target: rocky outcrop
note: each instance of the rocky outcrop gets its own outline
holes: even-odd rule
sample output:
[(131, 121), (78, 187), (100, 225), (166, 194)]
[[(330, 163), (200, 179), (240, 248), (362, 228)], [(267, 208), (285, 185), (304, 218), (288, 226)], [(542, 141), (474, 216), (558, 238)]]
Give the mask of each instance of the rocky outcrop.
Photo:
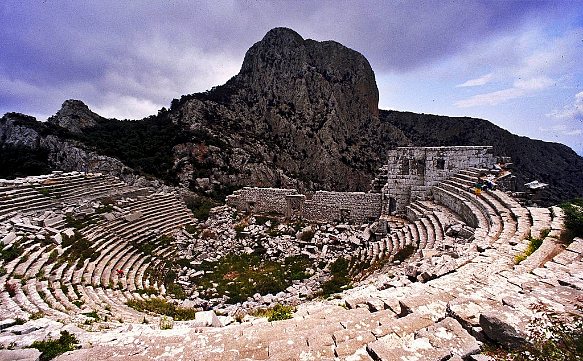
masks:
[(98, 120), (103, 118), (90, 110), (86, 104), (79, 100), (74, 100), (70, 99), (65, 101), (59, 111), (53, 116), (48, 119), (49, 123), (57, 125), (68, 130), (73, 133), (81, 133), (83, 129), (95, 126)]
[(120, 160), (85, 149), (83, 144), (70, 139), (65, 139), (61, 136), (52, 133), (48, 125), (38, 123), (32, 118), (12, 113), (6, 115), (0, 119), (0, 137), (2, 147), (23, 147), (28, 149), (48, 152), (48, 163), (55, 169), (67, 171), (74, 171), (101, 172), (118, 176), (132, 182), (134, 177), (132, 169), (124, 165)]
[[(242, 174), (247, 184), (261, 186), (284, 185), (278, 182), (290, 183), (288, 178), (300, 179), (300, 188), (314, 189), (366, 190), (370, 181), (372, 172), (378, 165), (378, 154), (382, 153), (381, 136), (376, 130), (382, 128), (378, 118), (378, 94), (374, 74), (367, 60), (359, 53), (333, 41), (318, 42), (304, 39), (291, 29), (277, 28), (268, 32), (263, 39), (248, 50), (240, 72), (226, 84), (207, 93), (184, 97), (171, 108), (171, 115), (176, 123), (185, 123), (191, 128), (204, 127), (219, 135), (240, 153), (246, 153)], [(389, 144), (405, 141), (405, 137), (390, 129), (385, 129), (394, 141)], [(190, 174), (188, 164), (178, 169), (181, 178), (188, 178)], [(254, 179), (246, 178), (247, 169), (252, 170)], [(267, 170), (255, 172), (263, 168), (259, 163), (267, 165)]]

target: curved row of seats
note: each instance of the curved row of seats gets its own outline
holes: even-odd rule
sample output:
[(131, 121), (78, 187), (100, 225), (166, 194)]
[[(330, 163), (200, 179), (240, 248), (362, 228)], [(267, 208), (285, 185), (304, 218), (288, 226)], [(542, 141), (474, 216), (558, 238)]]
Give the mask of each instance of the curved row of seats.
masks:
[[(155, 193), (127, 201), (127, 207), (117, 220), (107, 221), (97, 214), (91, 216), (95, 221), (79, 231), (92, 245), (97, 257), (68, 263), (60, 261), (50, 254), (55, 250), (62, 256), (69, 249), (53, 245), (39, 245), (35, 239), (22, 244), (23, 254), (3, 266), (5, 273), (0, 279), (3, 290), (0, 299), (4, 311), (0, 313), (0, 319), (19, 317), (25, 319), (40, 314), (64, 321), (89, 319), (82, 314), (94, 311), (109, 321), (141, 322), (145, 315), (127, 306), (126, 302), (131, 299), (143, 300), (150, 297), (165, 297), (165, 289), (160, 279), (154, 279), (163, 269), (158, 270), (164, 262), (175, 257), (176, 248), (173, 244), (159, 243), (160, 237), (188, 224), (193, 224), (194, 220), (190, 212), (174, 194)], [(61, 181), (55, 176), (43, 186), (51, 188), (50, 195), (64, 193), (56, 199), (70, 199), (86, 196), (85, 187), (91, 184), (96, 185), (92, 190), (101, 195), (101, 177), (89, 180), (84, 176), (67, 177)], [(141, 217), (133, 222), (125, 219), (123, 215), (141, 212)], [(150, 296), (141, 294), (144, 289), (157, 291), (159, 296)], [(152, 250), (147, 254), (142, 253), (141, 248)]]
[[(529, 234), (537, 238), (541, 231), (551, 227), (551, 212), (546, 208), (524, 208), (516, 200), (499, 190), (483, 192), (478, 196), (473, 193), (474, 182), (485, 171), (480, 169), (467, 169), (434, 186), (431, 191), (431, 200), (416, 200), (406, 207), (406, 215), (410, 222), (401, 228), (394, 231), (379, 241), (372, 241), (354, 257), (359, 264), (371, 265), (377, 262), (390, 262), (407, 246), (414, 246), (418, 253), (424, 249), (439, 249), (446, 240), (445, 232), (448, 225), (447, 220), (457, 217), (475, 229), (473, 242), (481, 249), (485, 249), (495, 244), (504, 244), (513, 247), (514, 251), (522, 251), (527, 247)], [(350, 272), (357, 273), (360, 268), (353, 266)], [(447, 243), (451, 244), (454, 240), (448, 239)], [(511, 258), (507, 256), (506, 261), (511, 262)], [(438, 207), (441, 211), (435, 211)]]

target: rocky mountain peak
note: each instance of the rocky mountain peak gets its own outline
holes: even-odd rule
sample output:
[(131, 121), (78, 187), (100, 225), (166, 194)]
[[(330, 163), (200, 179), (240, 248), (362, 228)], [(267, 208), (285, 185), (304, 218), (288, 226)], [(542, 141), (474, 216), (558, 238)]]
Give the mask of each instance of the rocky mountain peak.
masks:
[(53, 116), (48, 119), (48, 122), (64, 128), (74, 133), (81, 133), (84, 128), (92, 127), (96, 125), (97, 120), (102, 119), (102, 117), (90, 110), (88, 106), (83, 102), (79, 100), (69, 99), (64, 102), (60, 110)]
[(254, 95), (260, 94), (264, 98), (273, 100), (277, 103), (284, 104), (302, 112), (309, 118), (322, 114), (329, 116), (333, 114), (341, 121), (362, 121), (371, 116), (378, 116), (378, 91), (373, 70), (363, 55), (334, 41), (323, 41), (305, 40), (296, 32), (287, 28), (276, 28), (269, 31), (262, 40), (253, 45), (246, 53), (238, 78), (249, 87)]

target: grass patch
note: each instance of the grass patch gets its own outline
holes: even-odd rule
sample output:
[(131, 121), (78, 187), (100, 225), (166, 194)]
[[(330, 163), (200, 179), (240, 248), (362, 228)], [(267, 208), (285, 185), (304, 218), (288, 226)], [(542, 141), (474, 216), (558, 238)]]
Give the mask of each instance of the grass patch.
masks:
[(78, 259), (81, 264), (87, 259), (91, 260), (95, 260), (99, 257), (100, 253), (92, 248), (92, 243), (82, 236), (78, 231), (74, 231), (74, 235), (70, 237), (66, 235), (62, 234), (62, 248), (68, 247), (65, 252), (61, 256), (61, 261), (74, 262)]
[(349, 266), (349, 262), (344, 258), (340, 257), (335, 260), (330, 266), (331, 278), (327, 281), (323, 283), (321, 287), (322, 291), (317, 295), (325, 297), (329, 297), (331, 294), (341, 292), (350, 286), (351, 280), (348, 274)]
[(203, 294), (208, 297), (214, 297), (212, 289), (216, 289), (216, 294), (228, 296), (231, 303), (243, 302), (256, 293), (264, 295), (269, 293), (274, 294), (284, 290), (291, 285), (293, 280), (299, 280), (307, 278), (305, 271), (311, 264), (307, 256), (295, 256), (286, 258), (284, 262), (278, 262), (266, 260), (258, 253), (237, 255), (229, 254), (215, 262), (204, 262), (200, 265), (200, 269), (206, 271), (212, 271), (212, 273), (206, 273), (193, 279)]
[[(541, 231), (541, 238), (537, 238), (529, 237), (529, 239), (528, 237), (529, 243), (527, 247), (523, 252), (516, 255), (515, 254), (514, 260), (515, 264), (518, 264), (523, 261), (529, 256), (533, 253), (542, 245), (544, 237), (542, 237), (543, 231)], [(548, 235), (548, 232), (545, 234)]]
[(294, 307), (290, 306), (285, 306), (277, 303), (274, 307), (267, 309), (257, 309), (249, 315), (256, 317), (263, 317), (267, 318), (269, 322), (290, 319), (293, 317), (293, 312), (295, 311)]
[(154, 298), (146, 300), (138, 300), (134, 299), (130, 300), (125, 304), (141, 312), (147, 311), (150, 312), (171, 317), (177, 321), (183, 321), (195, 319), (196, 310), (192, 308), (188, 308), (178, 307), (164, 299)]
[(59, 339), (54, 340), (36, 341), (32, 343), (31, 348), (35, 348), (41, 352), (40, 360), (43, 361), (50, 360), (68, 351), (72, 351), (76, 349), (75, 345), (78, 341), (75, 336), (67, 331), (61, 331)]
[(7, 263), (14, 260), (24, 252), (23, 248), (21, 247), (20, 243), (16, 242), (14, 242), (11, 246), (11, 247), (5, 250), (0, 249), (0, 259), (4, 261)]

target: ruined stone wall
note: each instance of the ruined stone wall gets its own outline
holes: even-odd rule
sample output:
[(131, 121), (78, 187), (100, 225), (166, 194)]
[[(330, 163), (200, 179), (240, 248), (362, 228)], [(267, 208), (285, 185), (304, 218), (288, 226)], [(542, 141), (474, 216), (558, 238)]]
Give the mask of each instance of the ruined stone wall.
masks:
[(362, 223), (378, 218), (381, 213), (381, 201), (382, 195), (378, 193), (350, 192), (338, 192), (318, 191), (310, 196), (299, 194), (293, 189), (261, 188), (246, 187), (227, 197), (227, 204), (241, 211), (261, 212), (277, 212), (288, 217), (300, 217), (308, 221), (321, 222), (331, 222), (336, 221)]
[(240, 211), (259, 212), (275, 212), (284, 214), (287, 207), (286, 195), (298, 194), (297, 190), (293, 189), (265, 188), (249, 187), (245, 187), (236, 191), (231, 195), (227, 196), (226, 204)]
[(381, 213), (381, 201), (382, 195), (378, 193), (350, 192), (339, 192), (317, 191), (311, 200), (306, 200), (304, 204), (303, 213), (303, 217), (308, 220), (324, 222), (337, 221), (359, 223), (365, 223), (372, 219), (377, 220)]
[(403, 213), (406, 207), (412, 200), (426, 197), (431, 187), (437, 183), (446, 179), (460, 170), (473, 167), (484, 168), (491, 168), (496, 162), (491, 146), (455, 146), (451, 147), (403, 147), (388, 151), (387, 163), (388, 168), (387, 181), (382, 190), (383, 198), (383, 213)]

